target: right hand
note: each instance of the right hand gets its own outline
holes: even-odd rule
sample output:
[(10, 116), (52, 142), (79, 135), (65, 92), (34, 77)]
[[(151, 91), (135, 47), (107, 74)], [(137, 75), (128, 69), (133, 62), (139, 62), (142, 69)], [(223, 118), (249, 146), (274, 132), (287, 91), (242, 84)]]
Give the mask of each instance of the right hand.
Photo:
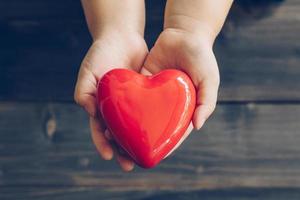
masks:
[[(114, 154), (113, 147), (111, 140), (111, 136), (99, 112), (98, 112), (96, 99), (97, 83), (105, 73), (115, 68), (128, 68), (139, 72), (148, 53), (148, 48), (142, 36), (138, 33), (131, 33), (111, 32), (108, 34), (102, 34), (99, 39), (94, 40), (93, 44), (92, 44), (81, 65), (76, 85), (74, 96), (76, 103), (83, 107), (90, 117), (90, 127), (93, 141), (102, 158), (106, 160), (111, 160)], [(124, 171), (129, 171), (133, 169), (134, 165), (133, 161), (127, 156), (115, 150), (117, 160)]]

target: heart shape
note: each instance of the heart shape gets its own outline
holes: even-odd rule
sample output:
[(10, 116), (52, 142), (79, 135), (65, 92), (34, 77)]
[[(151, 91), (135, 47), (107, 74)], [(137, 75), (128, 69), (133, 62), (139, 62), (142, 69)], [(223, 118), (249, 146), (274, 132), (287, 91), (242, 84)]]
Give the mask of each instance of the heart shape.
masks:
[(194, 85), (188, 76), (184, 73), (180, 71), (171, 69), (164, 70), (157, 74), (152, 76), (146, 76), (127, 69), (114, 69), (105, 74), (99, 82), (97, 90), (97, 100), (98, 106), (104, 120), (114, 139), (128, 154), (138, 165), (144, 168), (151, 168), (158, 164), (175, 146), (183, 136), (190, 123), (195, 108), (196, 98)]

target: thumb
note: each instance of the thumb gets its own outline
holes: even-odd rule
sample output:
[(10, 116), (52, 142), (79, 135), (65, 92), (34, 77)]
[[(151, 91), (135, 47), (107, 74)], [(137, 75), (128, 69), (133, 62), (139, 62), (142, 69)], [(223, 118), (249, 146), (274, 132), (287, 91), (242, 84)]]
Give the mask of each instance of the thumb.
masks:
[(216, 80), (208, 79), (204, 79), (203, 81), (199, 83), (196, 89), (197, 89), (197, 103), (193, 118), (193, 123), (195, 128), (198, 130), (202, 127), (206, 120), (207, 120), (214, 110), (216, 106), (217, 100), (218, 91), (219, 83), (218, 79)]
[(81, 68), (79, 74), (77, 82), (75, 87), (74, 98), (75, 102), (85, 109), (86, 112), (92, 117), (96, 117), (97, 113), (97, 107), (96, 96), (95, 96), (97, 88), (97, 81), (93, 74), (85, 68)]

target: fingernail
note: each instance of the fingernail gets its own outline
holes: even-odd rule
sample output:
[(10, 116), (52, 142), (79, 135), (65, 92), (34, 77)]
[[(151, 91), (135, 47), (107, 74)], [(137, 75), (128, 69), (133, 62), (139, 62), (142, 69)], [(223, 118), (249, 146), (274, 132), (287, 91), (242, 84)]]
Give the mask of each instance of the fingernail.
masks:
[(111, 160), (113, 158), (113, 154), (112, 150), (109, 146), (105, 145), (103, 147), (102, 153), (103, 151), (102, 156), (104, 160)]
[(204, 118), (200, 118), (197, 124), (196, 125), (196, 129), (199, 130), (200, 130), (200, 128), (204, 125), (205, 121), (205, 119)]
[(126, 171), (129, 172), (133, 170), (134, 168), (134, 164), (133, 163), (127, 166), (126, 167)]
[(132, 171), (134, 168), (134, 163), (129, 161), (124, 161), (124, 162), (121, 167), (123, 170), (123, 171), (128, 172)]
[(111, 160), (112, 160), (113, 156), (113, 155), (109, 153), (109, 154), (106, 153), (102, 155), (103, 159), (108, 161)]
[(108, 130), (107, 128), (104, 133), (105, 137), (109, 140), (112, 140), (113, 139), (109, 131)]

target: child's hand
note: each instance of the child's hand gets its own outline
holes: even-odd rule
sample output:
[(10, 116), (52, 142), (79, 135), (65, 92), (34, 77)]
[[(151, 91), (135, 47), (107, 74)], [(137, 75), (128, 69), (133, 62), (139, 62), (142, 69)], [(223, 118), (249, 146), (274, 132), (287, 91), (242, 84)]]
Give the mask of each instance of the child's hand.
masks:
[(220, 31), (233, 0), (168, 0), (166, 6), (164, 22), (164, 30), (160, 35), (154, 46), (151, 50), (145, 62), (144, 66), (149, 72), (156, 73), (165, 68), (176, 68), (185, 72), (189, 75), (196, 87), (197, 93), (197, 106), (193, 118), (193, 124), (195, 128), (200, 129), (206, 120), (211, 114), (215, 108), (216, 104), (219, 84), (219, 75), (218, 66), (212, 49), (214, 41)]
[(212, 50), (212, 46), (208, 38), (201, 37), (201, 35), (190, 32), (184, 30), (167, 28), (160, 35), (154, 46), (151, 50), (145, 62), (144, 67), (152, 73), (156, 73), (166, 68), (175, 68), (186, 72), (190, 77), (196, 87), (197, 93), (197, 106), (193, 118), (194, 127), (200, 129), (205, 121), (211, 114), (215, 108), (216, 104), (219, 84), (219, 75), (218, 66)]
[[(131, 33), (127, 35), (119, 32), (110, 32), (109, 34), (103, 35), (92, 44), (81, 65), (74, 96), (76, 102), (84, 108), (90, 117), (90, 126), (92, 134), (92, 137), (97, 149), (103, 158), (103, 159), (108, 160), (112, 159), (113, 155), (113, 149), (111, 144), (109, 141), (109, 134), (106, 130), (106, 127), (97, 111), (96, 98), (97, 81), (108, 71), (116, 67), (129, 67), (135, 71), (139, 71), (147, 54), (148, 50), (144, 40), (140, 34)], [(122, 155), (117, 151), (115, 150), (117, 159), (124, 171), (131, 171), (134, 165), (132, 160)]]
[[(107, 130), (103, 120), (97, 111), (96, 96), (97, 82), (107, 72), (114, 68), (129, 67), (133, 70), (139, 71), (148, 52), (146, 44), (143, 38), (145, 19), (144, 2), (139, 0), (126, 1), (120, 0), (81, 0), (89, 29), (94, 41), (83, 61), (80, 68), (74, 96), (76, 102), (84, 108), (90, 116), (90, 126), (93, 140), (98, 151), (105, 160), (110, 160), (113, 156), (113, 146), (109, 140), (111, 138), (110, 134)], [(132, 160), (116, 151), (116, 157), (122, 168), (126, 171), (132, 170), (134, 165)]]

